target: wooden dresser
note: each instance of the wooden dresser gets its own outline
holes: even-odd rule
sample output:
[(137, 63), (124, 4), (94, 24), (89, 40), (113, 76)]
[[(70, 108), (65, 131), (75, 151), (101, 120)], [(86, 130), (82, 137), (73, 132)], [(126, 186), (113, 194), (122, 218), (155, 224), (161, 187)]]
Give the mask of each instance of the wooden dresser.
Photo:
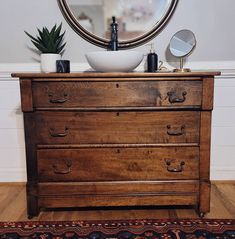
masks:
[(176, 205), (194, 205), (201, 216), (210, 211), (210, 180), (209, 176), (210, 160), (211, 113), (213, 106), (213, 88), (214, 76), (220, 72), (194, 72), (190, 73), (81, 73), (59, 74), (55, 73), (47, 74), (11, 74), (20, 78), (21, 98), (22, 109), (24, 113), (27, 171), (27, 200), (29, 217), (37, 216), (41, 208), (111, 206)]

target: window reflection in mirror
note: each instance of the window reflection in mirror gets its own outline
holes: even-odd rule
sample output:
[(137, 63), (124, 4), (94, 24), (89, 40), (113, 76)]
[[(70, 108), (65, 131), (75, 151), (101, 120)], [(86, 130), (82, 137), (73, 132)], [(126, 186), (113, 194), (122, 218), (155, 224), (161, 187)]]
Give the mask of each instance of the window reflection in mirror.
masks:
[(68, 4), (73, 14), (81, 26), (88, 31), (102, 38), (109, 39), (110, 37), (110, 25), (112, 16), (116, 17), (118, 24), (118, 32), (119, 40), (126, 40), (135, 38), (140, 36), (144, 34), (148, 31), (152, 29), (161, 19), (165, 14), (171, 4), (171, 0), (67, 0)]

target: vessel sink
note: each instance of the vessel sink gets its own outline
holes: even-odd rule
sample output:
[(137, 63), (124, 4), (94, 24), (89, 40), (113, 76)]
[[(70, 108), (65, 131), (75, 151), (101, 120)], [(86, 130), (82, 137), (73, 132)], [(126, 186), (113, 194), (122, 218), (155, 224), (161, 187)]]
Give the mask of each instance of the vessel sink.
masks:
[(133, 71), (141, 62), (143, 60), (144, 54), (140, 52), (136, 51), (122, 50), (118, 50), (120, 51), (102, 51), (92, 52), (88, 53), (85, 55), (90, 66), (95, 70), (101, 72), (126, 72)]

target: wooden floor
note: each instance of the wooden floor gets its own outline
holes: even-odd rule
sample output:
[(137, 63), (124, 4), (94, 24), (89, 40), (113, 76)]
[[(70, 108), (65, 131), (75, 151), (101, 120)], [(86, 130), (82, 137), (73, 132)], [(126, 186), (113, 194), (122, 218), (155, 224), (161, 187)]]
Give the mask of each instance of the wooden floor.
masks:
[[(97, 210), (91, 209), (87, 210), (81, 209), (66, 211), (42, 211), (38, 217), (33, 218), (33, 220), (45, 221), (77, 220), (99, 220), (132, 219), (141, 219), (186, 218), (196, 218), (198, 217), (194, 210), (195, 209), (177, 208), (149, 208), (147, 209), (139, 208), (134, 209), (103, 209)], [(2, 184), (0, 186), (0, 221), (28, 221), (26, 211), (26, 201), (25, 184)], [(230, 182), (224, 181), (212, 182), (211, 199), (211, 212), (206, 215), (205, 218), (220, 218), (235, 219), (235, 181)]]

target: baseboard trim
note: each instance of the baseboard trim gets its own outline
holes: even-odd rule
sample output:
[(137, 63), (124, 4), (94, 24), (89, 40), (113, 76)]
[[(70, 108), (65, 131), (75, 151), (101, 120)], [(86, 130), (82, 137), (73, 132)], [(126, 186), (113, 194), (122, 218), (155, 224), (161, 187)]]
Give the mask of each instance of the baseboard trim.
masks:
[(235, 167), (212, 167), (211, 170), (211, 180), (234, 180), (235, 176), (234, 178), (235, 172)]
[(211, 183), (214, 184), (235, 184), (235, 180), (224, 180), (218, 179), (220, 180), (211, 180)]
[(25, 182), (27, 181), (26, 176), (26, 169), (22, 168), (1, 168), (0, 171), (0, 181), (5, 183), (16, 182)]
[(9, 187), (14, 186), (26, 186), (26, 182), (0, 182), (0, 187), (9, 186)]

